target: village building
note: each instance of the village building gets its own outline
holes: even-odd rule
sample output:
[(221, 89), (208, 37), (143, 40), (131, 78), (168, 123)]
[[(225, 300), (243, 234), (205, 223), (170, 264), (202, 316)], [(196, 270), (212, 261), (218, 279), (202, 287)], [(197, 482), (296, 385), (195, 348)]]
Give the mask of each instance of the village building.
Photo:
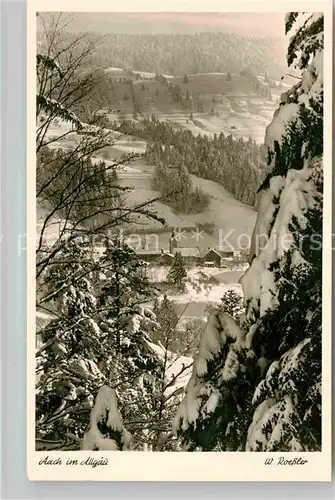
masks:
[(192, 266), (199, 265), (201, 260), (200, 250), (196, 247), (188, 247), (178, 246), (178, 240), (173, 230), (169, 242), (169, 253), (173, 255), (177, 252), (180, 253), (186, 266)]
[(227, 249), (221, 250), (214, 248), (209, 248), (201, 253), (201, 264), (206, 267), (229, 267), (227, 262), (231, 259), (234, 259), (234, 250), (228, 247)]
[(149, 264), (160, 265), (171, 265), (173, 261), (174, 255), (161, 249), (162, 250), (158, 251), (155, 249), (140, 249), (142, 250), (137, 250), (137, 254), (140, 259)]
[(240, 260), (240, 252), (228, 246), (227, 247), (215, 248), (208, 247), (207, 249), (200, 250), (199, 247), (189, 247), (179, 246), (177, 237), (174, 231), (172, 231), (169, 241), (169, 250), (160, 249), (162, 250), (144, 248), (135, 250), (139, 258), (150, 265), (161, 266), (171, 266), (176, 252), (180, 253), (184, 262), (187, 267), (198, 266), (226, 268), (231, 266), (235, 260)]
[(236, 251), (233, 247), (227, 246), (225, 247), (221, 247), (216, 249), (216, 251), (218, 251), (222, 258), (234, 258)]
[(172, 265), (174, 255), (169, 252), (163, 252), (159, 255), (158, 260), (159, 265), (165, 266), (168, 265)]
[(201, 262), (201, 256), (199, 248), (191, 247), (180, 247), (176, 249), (174, 253), (178, 251), (181, 255), (186, 266), (192, 266), (199, 265)]
[(202, 255), (201, 262), (205, 267), (211, 267), (207, 264), (214, 265), (217, 267), (221, 267), (223, 257), (220, 255), (219, 251), (216, 250), (212, 248), (210, 248), (205, 251)]

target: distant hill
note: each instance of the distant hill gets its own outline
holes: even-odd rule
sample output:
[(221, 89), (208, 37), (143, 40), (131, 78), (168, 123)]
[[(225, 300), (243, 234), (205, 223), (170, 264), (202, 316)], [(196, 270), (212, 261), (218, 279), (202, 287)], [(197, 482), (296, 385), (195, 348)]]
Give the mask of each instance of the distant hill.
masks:
[(243, 36), (273, 37), (284, 36), (284, 13), (238, 12), (108, 12), (77, 12), (70, 15), (72, 20), (68, 27), (74, 33), (91, 31), (101, 34), (116, 33), (141, 34), (186, 34), (208, 32), (215, 32), (232, 33)]
[(237, 73), (242, 69), (250, 69), (256, 74), (263, 74), (267, 73), (273, 78), (279, 79), (286, 70), (285, 52), (286, 42), (284, 38), (249, 38), (227, 33), (196, 33), (194, 34), (165, 34), (145, 35), (109, 34), (102, 40), (96, 52), (92, 57), (92, 61), (100, 67), (115, 66), (130, 70), (142, 70), (161, 74), (180, 75), (187, 73), (212, 72), (230, 72)]
[[(187, 73), (229, 72), (238, 73), (243, 69), (249, 70), (256, 74), (262, 75), (266, 73), (273, 78), (280, 79), (287, 70), (286, 60), (285, 56), (287, 44), (285, 37), (270, 38), (244, 37), (233, 33), (209, 32), (186, 34), (177, 33), (145, 34), (109, 33), (101, 37), (101, 34), (93, 32), (85, 32), (86, 38), (99, 41), (95, 51), (84, 63), (89, 67), (118, 67), (128, 70), (138, 70), (162, 74), (181, 76)], [(64, 32), (61, 37), (70, 42), (78, 37), (77, 33)]]
[[(108, 95), (107, 117), (111, 122), (116, 121), (139, 119), (144, 116), (154, 116), (163, 121), (168, 121), (175, 129), (184, 128), (191, 130), (195, 135), (200, 134), (212, 135), (219, 132), (230, 133), (235, 137), (252, 137), (259, 143), (263, 142), (265, 129), (272, 117), (281, 93), (287, 89), (287, 84), (272, 80), (270, 91), (270, 96), (260, 92), (255, 88), (254, 80), (239, 74), (231, 73), (231, 80), (227, 80), (227, 73), (208, 73), (188, 74), (188, 84), (183, 83), (183, 77), (172, 77), (168, 75), (165, 81), (155, 79), (153, 73), (143, 72), (133, 72), (131, 76), (126, 74), (121, 68), (109, 67), (105, 71), (105, 78), (110, 82), (103, 94)], [(179, 101), (177, 102), (171, 89), (179, 87)], [(98, 99), (96, 106), (91, 99), (92, 108), (98, 107)], [(87, 116), (80, 116), (82, 120), (87, 121)], [(185, 101), (187, 94), (189, 99)]]

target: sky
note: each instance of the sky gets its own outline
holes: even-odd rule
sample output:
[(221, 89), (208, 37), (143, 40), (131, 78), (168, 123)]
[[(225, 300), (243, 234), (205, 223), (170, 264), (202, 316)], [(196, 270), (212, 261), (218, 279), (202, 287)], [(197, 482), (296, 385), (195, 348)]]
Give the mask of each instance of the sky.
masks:
[(201, 13), (175, 13), (171, 12), (141, 13), (132, 12), (128, 13), (84, 13), (71, 13), (72, 20), (68, 29), (74, 32), (93, 31), (100, 34), (115, 33), (139, 33), (143, 34), (158, 33), (189, 33), (209, 31), (219, 31), (227, 33), (234, 33), (241, 36), (272, 37), (284, 37), (284, 13)]

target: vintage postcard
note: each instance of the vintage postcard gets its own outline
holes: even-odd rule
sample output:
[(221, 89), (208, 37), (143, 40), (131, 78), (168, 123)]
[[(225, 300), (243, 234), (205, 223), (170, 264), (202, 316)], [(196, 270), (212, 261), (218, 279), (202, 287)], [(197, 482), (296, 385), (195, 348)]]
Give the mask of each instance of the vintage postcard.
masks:
[(331, 180), (332, 2), (267, 3), (217, 2), (85, 2), (66, 1), (30, 1), (28, 7), (28, 276), (27, 467), (29, 480), (107, 481), (331, 481)]

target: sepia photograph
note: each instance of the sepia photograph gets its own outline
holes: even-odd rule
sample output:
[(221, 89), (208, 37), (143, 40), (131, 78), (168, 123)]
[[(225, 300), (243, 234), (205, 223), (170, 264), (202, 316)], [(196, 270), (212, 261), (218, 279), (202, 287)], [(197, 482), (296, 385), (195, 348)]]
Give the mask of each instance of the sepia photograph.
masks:
[(36, 178), (35, 313), (34, 354), (35, 358), (34, 449), (50, 460), (60, 452), (89, 452), (95, 461), (108, 451), (155, 452), (295, 452), (322, 452), (322, 353), (323, 329), (323, 292), (324, 14), (319, 12), (70, 12), (38, 12), (36, 16), (36, 66), (28, 70), (36, 76)]

